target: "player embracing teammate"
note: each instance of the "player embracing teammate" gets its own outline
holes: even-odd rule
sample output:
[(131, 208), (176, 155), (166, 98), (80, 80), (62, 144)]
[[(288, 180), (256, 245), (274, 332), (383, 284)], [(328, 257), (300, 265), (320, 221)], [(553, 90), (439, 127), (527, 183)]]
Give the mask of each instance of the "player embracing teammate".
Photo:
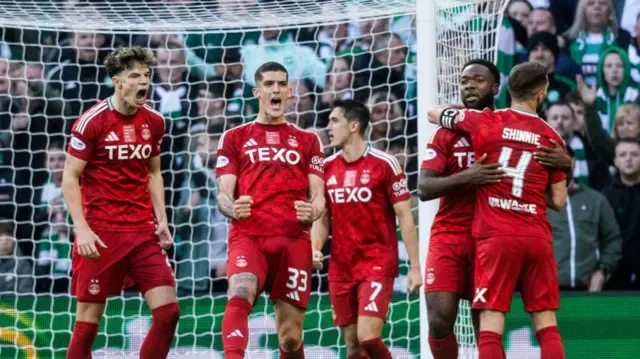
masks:
[(560, 136), (542, 119), (537, 116), (537, 112), (547, 96), (548, 82), (545, 68), (535, 63), (526, 63), (514, 67), (510, 74), (508, 87), (512, 100), (512, 108), (504, 110), (463, 110), (462, 106), (449, 104), (437, 106), (429, 111), (429, 120), (446, 128), (469, 135), (476, 157), (485, 156), (488, 162), (497, 162), (507, 174), (496, 183), (489, 183), (477, 187), (474, 214), (472, 222), (472, 235), (476, 241), (476, 255), (474, 273), (475, 287), (472, 308), (480, 311), (479, 353), (481, 359), (506, 358), (502, 344), (505, 313), (510, 311), (511, 298), (516, 289), (520, 289), (526, 311), (531, 313), (533, 325), (540, 346), (542, 359), (564, 359), (564, 349), (557, 326), (555, 312), (559, 307), (559, 294), (556, 265), (552, 245), (551, 228), (546, 218), (546, 207), (558, 209), (564, 206), (566, 199), (566, 169), (551, 169), (542, 165), (546, 161), (538, 159), (541, 146), (552, 147), (562, 143)]
[(160, 145), (166, 129), (162, 115), (146, 106), (150, 83), (150, 75), (155, 59), (151, 52), (139, 47), (119, 48), (106, 58), (104, 66), (114, 85), (114, 95), (100, 102), (80, 116), (73, 126), (63, 176), (62, 189), (76, 232), (72, 255), (72, 293), (77, 297), (76, 320), (67, 355), (70, 359), (91, 358), (91, 347), (95, 339), (108, 296), (120, 293), (126, 281), (135, 283), (143, 295), (152, 313), (152, 324), (140, 350), (140, 358), (149, 359), (167, 358), (180, 313), (176, 299), (175, 280), (164, 250), (172, 245), (172, 238), (168, 228), (160, 163)]
[(322, 249), (331, 231), (331, 257), (329, 268), (329, 291), (334, 317), (334, 323), (341, 328), (345, 338), (348, 359), (391, 359), (391, 353), (382, 340), (381, 335), (393, 293), (394, 278), (398, 275), (399, 258), (396, 225), (397, 218), (411, 264), (407, 283), (409, 292), (414, 292), (421, 286), (417, 234), (411, 210), (410, 193), (405, 175), (397, 160), (392, 156), (371, 147), (363, 140), (371, 117), (367, 106), (352, 100), (336, 101), (330, 113), (328, 131), (332, 146), (339, 148), (339, 152), (324, 161), (327, 197), (327, 209), (321, 219), (314, 223), (312, 231), (314, 254), (314, 267), (322, 268)]
[(309, 300), (312, 269), (312, 254), (309, 229), (311, 223), (321, 216), (325, 208), (322, 147), (318, 136), (285, 121), (284, 113), (290, 93), (287, 71), (280, 63), (268, 62), (259, 67), (255, 74), (256, 86), (252, 92), (259, 100), (259, 112), (256, 120), (225, 132), (219, 141), (216, 175), (218, 179), (218, 207), (221, 213), (232, 219), (229, 237), (228, 262), (229, 291), (222, 324), (222, 337), (225, 359), (243, 359), (249, 336), (248, 318), (258, 295), (267, 290), (274, 305), (277, 334), (279, 339), (280, 358), (304, 358), (302, 333), (305, 311)]

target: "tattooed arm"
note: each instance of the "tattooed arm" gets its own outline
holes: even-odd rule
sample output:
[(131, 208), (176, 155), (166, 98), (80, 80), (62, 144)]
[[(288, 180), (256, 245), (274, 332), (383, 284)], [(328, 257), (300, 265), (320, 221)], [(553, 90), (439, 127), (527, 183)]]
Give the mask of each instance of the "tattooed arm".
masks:
[(234, 197), (235, 188), (238, 176), (230, 174), (220, 176), (217, 180), (217, 194), (218, 208), (221, 213), (228, 218), (240, 220), (249, 217), (251, 213), (251, 208), (252, 200), (250, 196), (242, 196), (236, 200)]

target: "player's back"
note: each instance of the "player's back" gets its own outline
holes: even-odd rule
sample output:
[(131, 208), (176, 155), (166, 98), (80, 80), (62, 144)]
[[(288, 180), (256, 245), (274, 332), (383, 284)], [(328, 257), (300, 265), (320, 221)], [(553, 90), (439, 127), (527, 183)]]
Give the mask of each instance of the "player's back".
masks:
[(476, 157), (487, 153), (487, 163), (500, 163), (508, 175), (498, 184), (478, 186), (473, 227), (474, 237), (479, 238), (502, 236), (526, 236), (547, 238), (551, 241), (551, 229), (546, 217), (546, 205), (545, 194), (549, 185), (565, 179), (564, 172), (556, 170), (552, 171), (534, 160), (533, 154), (540, 145), (553, 147), (549, 140), (554, 139), (557, 143), (562, 143), (560, 136), (543, 120), (534, 114), (512, 109), (494, 111), (488, 110), (482, 111), (483, 119), (472, 119), (483, 121), (479, 131), (474, 134), (472, 138)]
[(232, 220), (230, 238), (239, 235), (276, 235), (291, 236), (308, 235), (309, 226), (297, 220), (294, 202), (300, 200), (306, 200), (309, 186), (308, 174), (315, 174), (322, 178), (322, 162), (324, 157), (319, 139), (316, 135), (288, 123), (269, 125), (254, 121), (229, 130), (224, 134), (219, 143), (216, 175), (233, 174), (238, 177), (234, 197), (252, 196), (251, 217), (239, 221)]
[(398, 248), (396, 228), (396, 217), (393, 205), (410, 197), (406, 178), (398, 162), (393, 156), (372, 148), (367, 148), (362, 156), (354, 162), (347, 162), (340, 152), (326, 159), (324, 167), (326, 182), (327, 202), (331, 216), (332, 228), (331, 261), (328, 277), (333, 280), (343, 280), (360, 279), (368, 275), (383, 275), (395, 277), (398, 272)]
[(145, 106), (139, 109), (134, 115), (128, 116), (121, 114), (114, 109), (110, 98), (102, 101), (81, 115), (74, 124), (68, 149), (70, 154), (77, 158), (88, 161), (81, 175), (81, 186), (84, 214), (92, 229), (126, 230), (153, 229), (155, 225), (150, 195), (148, 190), (150, 158), (158, 156), (160, 143), (164, 134), (164, 121), (162, 115)]
[[(426, 156), (421, 165), (422, 170), (432, 170), (444, 177), (457, 174), (469, 168), (474, 162), (474, 154), (469, 135), (463, 133), (451, 131), (438, 127), (427, 146)], [(432, 225), (431, 236), (442, 233), (470, 233), (475, 200), (475, 186), (466, 185), (454, 193), (440, 198), (439, 208)]]

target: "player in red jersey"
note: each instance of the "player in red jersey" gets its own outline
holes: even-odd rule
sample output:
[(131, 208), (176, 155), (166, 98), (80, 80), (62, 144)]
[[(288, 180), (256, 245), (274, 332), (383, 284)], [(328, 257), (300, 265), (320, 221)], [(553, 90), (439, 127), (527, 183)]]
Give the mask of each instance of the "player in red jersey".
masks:
[(394, 278), (398, 275), (399, 265), (398, 240), (396, 230), (396, 216), (408, 253), (411, 267), (408, 276), (408, 292), (415, 292), (421, 285), (417, 234), (412, 214), (410, 195), (405, 174), (395, 157), (368, 146), (363, 139), (370, 120), (370, 113), (366, 106), (354, 100), (336, 101), (329, 116), (328, 130), (332, 145), (341, 149), (338, 153), (325, 159), (324, 168), (328, 200), (326, 213), (312, 227), (312, 238), (314, 253), (314, 267), (322, 269), (322, 249), (331, 231), (331, 256), (329, 271), (329, 292), (334, 315), (334, 323), (341, 328), (344, 335), (349, 359), (369, 358), (376, 359), (391, 359), (391, 355), (381, 338), (389, 304), (392, 298)]
[(222, 326), (222, 338), (226, 359), (243, 358), (248, 341), (248, 317), (258, 295), (264, 290), (268, 290), (275, 309), (275, 316), (280, 348), (280, 358), (304, 358), (302, 335), (304, 316), (310, 293), (312, 258), (309, 225), (321, 216), (325, 206), (322, 162), (324, 155), (319, 137), (285, 121), (284, 112), (290, 92), (287, 70), (279, 63), (269, 62), (262, 65), (255, 73), (256, 87), (253, 92), (260, 102), (257, 120), (226, 131), (219, 142), (216, 175), (218, 179), (218, 205), (221, 213), (232, 219), (229, 237), (228, 264), (229, 290)]
[[(471, 227), (475, 198), (475, 185), (497, 182), (504, 174), (497, 163), (484, 164), (485, 156), (474, 162), (474, 154), (469, 135), (438, 128), (428, 144), (425, 158), (421, 165), (418, 187), (419, 198), (424, 201), (440, 198), (440, 204), (431, 229), (425, 272), (425, 287), (429, 326), (429, 343), (434, 359), (458, 359), (458, 345), (454, 330), (460, 299), (472, 300), (474, 287), (473, 277), (475, 254), (475, 242), (471, 234)], [(472, 60), (463, 66), (460, 81), (460, 94), (465, 108), (481, 110), (485, 108), (495, 109), (494, 97), (499, 91), (500, 76), (495, 64), (485, 60)], [(472, 316), (475, 331), (477, 332), (477, 312), (473, 311)]]
[(114, 95), (102, 101), (81, 115), (73, 125), (63, 176), (62, 187), (65, 201), (74, 223), (76, 234), (72, 256), (72, 292), (77, 298), (76, 322), (67, 354), (68, 358), (91, 358), (91, 349), (108, 296), (120, 294), (126, 277), (136, 283), (152, 312), (153, 322), (140, 351), (140, 358), (165, 358), (168, 354), (180, 313), (177, 305), (174, 276), (164, 250), (172, 245), (172, 238), (168, 228), (165, 208), (163, 180), (161, 174), (159, 150), (165, 128), (163, 116), (145, 105), (150, 83), (150, 70), (156, 59), (150, 51), (137, 47), (118, 49), (105, 59), (105, 68), (114, 85)]
[(566, 173), (562, 170), (550, 170), (532, 159), (539, 146), (552, 144), (551, 140), (562, 144), (560, 136), (536, 114), (546, 97), (549, 82), (544, 67), (534, 63), (525, 63), (512, 68), (508, 84), (513, 106), (506, 110), (462, 110), (460, 105), (441, 105), (429, 110), (429, 120), (443, 127), (470, 134), (476, 156), (487, 154), (487, 161), (497, 161), (508, 174), (500, 183), (483, 185), (477, 188), (475, 211), (472, 226), (472, 234), (476, 240), (475, 283), (476, 289), (472, 308), (480, 310), (479, 350), (481, 359), (505, 358), (501, 341), (504, 328), (504, 313), (510, 311), (511, 298), (516, 288), (520, 288), (526, 311), (531, 313), (533, 325), (540, 345), (542, 359), (564, 359), (564, 349), (557, 327), (555, 312), (559, 307), (559, 294), (556, 265), (552, 245), (551, 229), (546, 217), (546, 206), (557, 210), (566, 204)]

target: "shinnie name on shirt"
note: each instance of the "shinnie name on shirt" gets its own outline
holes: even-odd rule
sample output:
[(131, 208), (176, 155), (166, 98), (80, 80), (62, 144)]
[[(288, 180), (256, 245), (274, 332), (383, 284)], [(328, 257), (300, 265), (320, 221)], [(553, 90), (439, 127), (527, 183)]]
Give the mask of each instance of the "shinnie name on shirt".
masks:
[(515, 129), (508, 128), (504, 127), (502, 134), (502, 139), (526, 143), (532, 144), (538, 146), (540, 145), (540, 135), (527, 131)]

